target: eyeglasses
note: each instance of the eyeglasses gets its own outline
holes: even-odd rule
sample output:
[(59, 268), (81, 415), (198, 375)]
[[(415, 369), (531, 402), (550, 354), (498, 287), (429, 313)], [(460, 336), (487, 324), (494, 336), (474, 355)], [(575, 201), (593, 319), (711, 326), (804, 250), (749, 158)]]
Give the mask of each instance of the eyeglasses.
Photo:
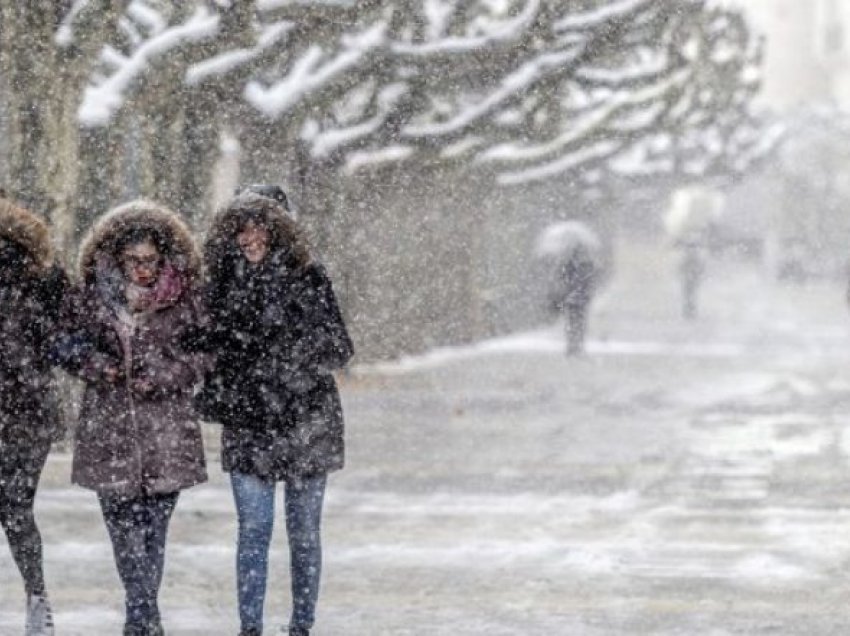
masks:
[(141, 268), (152, 269), (158, 269), (161, 261), (160, 257), (155, 255), (144, 257), (138, 257), (130, 255), (123, 258), (123, 264), (129, 269), (137, 269)]
[(255, 235), (245, 238), (237, 239), (237, 243), (240, 248), (245, 249), (251, 247), (265, 247), (268, 243), (268, 236), (264, 235)]

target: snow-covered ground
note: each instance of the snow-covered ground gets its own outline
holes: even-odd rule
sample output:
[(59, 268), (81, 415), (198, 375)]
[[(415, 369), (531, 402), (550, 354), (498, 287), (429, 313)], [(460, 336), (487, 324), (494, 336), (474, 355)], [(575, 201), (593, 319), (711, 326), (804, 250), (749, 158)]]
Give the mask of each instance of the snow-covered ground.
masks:
[[(705, 288), (703, 317), (695, 324), (680, 322), (672, 261), (667, 253), (634, 247), (619, 254), (618, 273), (595, 307), (588, 356), (565, 359), (559, 326), (355, 370), (342, 386), (348, 422), (349, 466), (331, 478), (325, 521), (325, 577), (315, 635), (560, 634), (846, 634), (850, 625), (850, 486), (850, 328), (841, 285), (826, 283), (790, 288), (768, 282), (752, 265), (717, 264)], [(112, 635), (120, 631), (122, 595), (93, 494), (68, 486), (69, 456), (57, 451), (51, 458), (36, 507), (46, 543), (47, 574), (61, 635)], [(211, 482), (183, 495), (172, 525), (162, 603), (169, 635), (236, 634), (233, 570), (235, 521), (230, 491), (216, 461), (215, 430), (210, 431)], [(23, 602), (8, 551), (0, 547), (0, 635), (21, 633)], [(288, 610), (287, 555), (281, 523), (273, 547), (272, 583), (267, 605), (269, 631), (285, 621)]]

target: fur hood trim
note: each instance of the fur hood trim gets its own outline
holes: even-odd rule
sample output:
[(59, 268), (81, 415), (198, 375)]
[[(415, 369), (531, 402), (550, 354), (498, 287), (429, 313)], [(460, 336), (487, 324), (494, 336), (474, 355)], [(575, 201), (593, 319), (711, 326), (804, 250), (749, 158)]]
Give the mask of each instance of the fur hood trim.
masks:
[(270, 232), (271, 243), (270, 248), (272, 252), (282, 249), (289, 250), (299, 267), (306, 267), (312, 260), (309, 243), (303, 231), (297, 223), (278, 202), (270, 198), (252, 193), (243, 193), (235, 197), (222, 209), (214, 217), (209, 228), (204, 245), (204, 257), (209, 274), (213, 274), (228, 256), (238, 252), (236, 237), (241, 227), (249, 220), (258, 221), (267, 227)]
[(112, 258), (118, 258), (114, 252), (118, 240), (128, 231), (151, 229), (158, 232), (169, 248), (175, 266), (184, 271), (193, 281), (199, 276), (201, 260), (199, 251), (190, 228), (176, 213), (165, 207), (147, 200), (135, 200), (114, 208), (100, 217), (86, 235), (81, 244), (78, 268), (79, 274), (83, 281), (90, 281), (94, 279), (96, 262), (98, 255), (105, 252)]
[(43, 271), (49, 268), (53, 262), (53, 253), (47, 224), (37, 215), (5, 198), (0, 198), (0, 238), (15, 242), (25, 249), (37, 268)]

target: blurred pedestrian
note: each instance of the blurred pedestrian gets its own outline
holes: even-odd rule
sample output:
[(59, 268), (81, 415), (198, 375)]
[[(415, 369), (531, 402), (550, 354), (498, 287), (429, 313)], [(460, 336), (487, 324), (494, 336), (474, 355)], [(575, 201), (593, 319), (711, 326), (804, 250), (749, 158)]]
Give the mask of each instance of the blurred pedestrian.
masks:
[(163, 573), (167, 529), (181, 490), (207, 480), (201, 434), (192, 407), (193, 388), (203, 375), (202, 358), (185, 352), (178, 344), (178, 335), (198, 326), (200, 319), (195, 289), (201, 259), (187, 226), (172, 211), (141, 200), (118, 207), (99, 219), (81, 246), (80, 283), (73, 296), (58, 349), (66, 367), (84, 380), (85, 386), (74, 449), (72, 476), (73, 482), (96, 492), (113, 549), (117, 570), (125, 591), (125, 636), (156, 636), (164, 634), (157, 600)]
[(42, 541), (33, 513), (34, 500), (41, 474), (53, 441), (61, 430), (48, 353), (50, 338), (56, 327), (60, 308), (68, 283), (64, 270), (54, 262), (46, 224), (34, 214), (4, 198), (0, 198), (0, 363), (0, 522), (8, 540), (12, 556), (22, 576), (27, 599), (25, 635), (30, 636), (48, 636), (54, 633), (52, 613), (45, 586)]
[(680, 243), (679, 273), (682, 292), (682, 316), (687, 320), (694, 320), (698, 315), (698, 293), (705, 274), (705, 258), (701, 243), (694, 241), (688, 241)]
[(305, 636), (313, 626), (321, 576), (321, 519), (327, 474), (344, 466), (343, 413), (333, 371), (344, 367), (354, 351), (325, 268), (312, 255), (299, 227), (287, 212), (284, 198), (251, 191), (236, 196), (214, 220), (205, 245), (205, 262), (209, 278), (205, 296), (211, 324), (201, 346), (216, 353), (214, 370), (198, 399), (205, 417), (222, 423), (222, 466), (229, 472), (238, 515), (237, 580), (241, 636), (262, 634), (269, 546), (274, 520), (276, 482), (283, 482), (285, 518), (290, 552), (292, 607), (289, 636)]
[(569, 253), (562, 262), (558, 270), (558, 280), (561, 287), (558, 299), (559, 307), (565, 317), (567, 352), (570, 356), (579, 355), (584, 352), (589, 308), (597, 286), (599, 275), (599, 268), (597, 260), (587, 245), (578, 243)]

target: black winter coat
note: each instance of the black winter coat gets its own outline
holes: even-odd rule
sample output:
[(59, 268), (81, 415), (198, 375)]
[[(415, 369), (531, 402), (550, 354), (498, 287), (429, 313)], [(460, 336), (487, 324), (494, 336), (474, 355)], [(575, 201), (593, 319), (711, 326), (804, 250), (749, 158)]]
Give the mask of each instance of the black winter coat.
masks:
[(201, 409), (208, 418), (222, 422), (222, 463), (225, 471), (236, 471), (278, 481), (292, 476), (316, 476), (344, 467), (344, 422), (340, 398), (332, 371), (346, 365), (354, 351), (325, 268), (314, 261), (300, 268), (289, 254), (279, 251), (255, 267), (240, 258), (230, 275), (210, 283), (206, 295), (210, 324), (205, 336), (205, 347), (215, 354), (215, 365), (199, 398)]
[(48, 444), (50, 439), (57, 438), (61, 430), (58, 403), (54, 390), (49, 353), (50, 343), (56, 328), (61, 304), (68, 285), (67, 277), (61, 267), (53, 266), (37, 277), (21, 282), (0, 284), (0, 448), (11, 445)]
[(573, 257), (564, 262), (558, 269), (554, 296), (552, 300), (553, 308), (557, 311), (561, 311), (568, 307), (586, 307), (593, 297), (599, 273), (596, 264), (588, 258)]

